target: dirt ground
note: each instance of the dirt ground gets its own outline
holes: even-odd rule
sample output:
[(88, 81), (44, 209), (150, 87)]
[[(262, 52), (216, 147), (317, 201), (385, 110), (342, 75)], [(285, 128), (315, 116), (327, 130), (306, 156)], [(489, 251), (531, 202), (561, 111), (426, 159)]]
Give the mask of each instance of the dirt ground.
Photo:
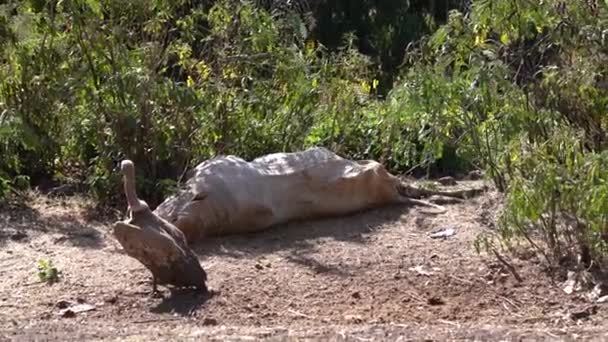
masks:
[[(504, 255), (523, 280), (518, 281), (508, 269), (494, 257), (475, 253), (473, 242), (478, 233), (494, 229), (492, 222), (500, 197), (491, 191), (464, 203), (447, 205), (448, 213), (436, 215), (422, 213), (418, 207), (396, 206), (372, 210), (345, 217), (287, 224), (260, 233), (210, 239), (192, 246), (208, 274), (211, 294), (173, 293), (163, 287), (161, 299), (151, 295), (150, 274), (141, 264), (124, 254), (111, 233), (111, 222), (121, 217), (98, 213), (89, 200), (78, 198), (51, 198), (41, 195), (31, 195), (26, 206), (3, 204), (0, 209), (0, 340), (109, 340), (132, 341), (167, 340), (362, 340), (608, 340), (608, 304), (593, 304), (581, 293), (566, 294), (563, 290), (563, 279), (550, 276), (533, 253), (523, 253), (518, 257)], [(59, 282), (50, 285), (38, 281), (37, 268), (39, 258), (50, 259), (61, 273)], [(446, 238), (432, 239), (429, 234), (453, 228), (455, 234)], [(73, 306), (89, 310), (70, 314), (64, 308)]]

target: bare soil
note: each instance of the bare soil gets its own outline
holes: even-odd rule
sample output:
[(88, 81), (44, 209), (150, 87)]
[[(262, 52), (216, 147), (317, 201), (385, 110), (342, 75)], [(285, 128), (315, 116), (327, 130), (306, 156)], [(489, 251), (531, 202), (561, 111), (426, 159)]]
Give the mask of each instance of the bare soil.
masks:
[[(446, 205), (448, 213), (437, 215), (422, 213), (418, 207), (396, 206), (366, 211), (345, 217), (286, 224), (260, 233), (213, 238), (192, 246), (209, 276), (210, 295), (164, 290), (161, 297), (151, 296), (151, 275), (140, 263), (124, 254), (111, 233), (111, 224), (121, 216), (95, 211), (92, 201), (76, 197), (64, 199), (31, 194), (26, 205), (3, 205), (0, 209), (0, 340), (109, 340), (132, 341), (167, 340), (460, 340), (521, 340), (526, 338), (547, 340), (608, 339), (607, 304), (592, 304), (581, 291), (568, 295), (563, 290), (563, 279), (549, 274), (534, 252), (503, 256), (516, 270), (521, 282), (495, 257), (476, 253), (473, 242), (479, 233), (494, 229), (494, 217), (501, 196), (491, 191), (463, 203)], [(40, 258), (51, 260), (60, 272), (60, 280), (53, 284), (41, 283), (36, 272)], [(88, 303), (90, 311), (66, 314), (65, 307)], [(432, 239), (429, 234), (452, 228), (456, 234), (446, 238)], [(478, 186), (474, 181), (465, 186)]]

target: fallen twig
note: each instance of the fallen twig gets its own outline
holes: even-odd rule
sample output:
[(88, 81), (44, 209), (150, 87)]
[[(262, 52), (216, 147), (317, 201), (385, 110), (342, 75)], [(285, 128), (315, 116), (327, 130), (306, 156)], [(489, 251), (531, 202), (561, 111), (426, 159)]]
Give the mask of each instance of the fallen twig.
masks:
[(175, 317), (171, 318), (162, 318), (145, 320), (133, 321), (130, 323), (137, 324), (141, 324), (157, 322), (174, 321), (180, 320), (182, 319), (178, 317)]
[(292, 309), (287, 309), (288, 312), (296, 316), (297, 316), (310, 319), (314, 319), (314, 317), (300, 312), (296, 311)]
[(502, 305), (506, 311), (512, 314), (513, 314), (513, 312), (503, 301)]
[(493, 252), (498, 261), (506, 267), (512, 274), (518, 282), (523, 282), (523, 280), (516, 270), (515, 267), (505, 260), (496, 250), (497, 249), (492, 249)]
[(449, 325), (457, 327), (460, 325), (458, 323), (442, 319), (438, 319), (438, 323), (439, 322)]
[(449, 277), (453, 279), (461, 282), (465, 284), (472, 285), (473, 285), (473, 282), (456, 276), (452, 275), (448, 275)]
[(514, 303), (513, 301), (506, 297), (501, 295), (498, 295), (498, 297), (502, 299), (508, 303), (515, 308), (515, 309), (520, 310), (520, 306)]
[(409, 295), (412, 299), (416, 300), (421, 303), (426, 303), (426, 299), (425, 301), (422, 297), (415, 293), (413, 293), (410, 291), (406, 291), (405, 294)]
[(45, 283), (42, 281), (37, 281), (33, 282), (27, 283), (21, 285), (21, 286), (26, 287), (32, 286), (35, 285), (39, 285)]

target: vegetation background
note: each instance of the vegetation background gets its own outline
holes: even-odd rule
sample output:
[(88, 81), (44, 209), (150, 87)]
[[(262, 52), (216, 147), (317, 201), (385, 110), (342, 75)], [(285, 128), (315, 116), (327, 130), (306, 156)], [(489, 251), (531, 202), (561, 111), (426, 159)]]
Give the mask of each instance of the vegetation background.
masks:
[(137, 163), (141, 195), (154, 206), (176, 187), (189, 167), (217, 154), (235, 154), (248, 159), (270, 152), (299, 150), (311, 146), (325, 146), (347, 157), (378, 159), (394, 172), (428, 176), (463, 173), (472, 169), (482, 169), (505, 196), (504, 210), (499, 214), (497, 239), (480, 237), (478, 247), (522, 239), (530, 242), (554, 265), (578, 254), (585, 265), (602, 260), (608, 250), (608, 1), (508, 0), (336, 0), (246, 1), (228, 0), (128, 1), (108, 0), (0, 1), (0, 198), (7, 198), (29, 187), (49, 188), (59, 184), (74, 183), (106, 204), (121, 203), (117, 165), (125, 157)]

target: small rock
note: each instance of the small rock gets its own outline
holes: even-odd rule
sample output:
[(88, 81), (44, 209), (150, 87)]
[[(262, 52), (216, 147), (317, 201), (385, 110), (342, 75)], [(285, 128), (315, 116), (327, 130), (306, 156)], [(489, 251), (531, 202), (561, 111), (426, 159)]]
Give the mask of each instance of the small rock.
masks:
[(56, 307), (60, 309), (64, 309), (70, 306), (70, 302), (63, 300), (61, 300), (55, 304)]
[(484, 175), (483, 171), (479, 170), (474, 170), (470, 172), (469, 172), (467, 176), (468, 179), (473, 180), (477, 180), (482, 179)]
[(577, 280), (576, 273), (569, 270), (568, 274), (568, 278), (564, 283), (563, 291), (567, 294), (572, 294), (572, 293), (580, 290), (581, 289), (581, 285)]
[(457, 185), (457, 184), (456, 180), (452, 177), (451, 176), (447, 176), (445, 177), (440, 178), (437, 180), (441, 185), (448, 186), (453, 186)]
[(75, 305), (70, 308), (70, 309), (76, 313), (92, 311), (96, 309), (97, 308), (93, 305), (89, 304), (78, 304), (80, 305)]
[(347, 322), (352, 323), (362, 323), (363, 321), (362, 317), (358, 315), (345, 315), (344, 317)]
[(603, 284), (596, 284), (592, 290), (587, 294), (588, 299), (591, 301), (596, 301), (600, 298), (604, 296), (608, 295), (608, 293), (606, 290), (606, 286)]
[(67, 309), (61, 310), (59, 313), (60, 316), (66, 318), (71, 318), (75, 317), (76, 313), (70, 309), (69, 308)]
[(427, 303), (430, 305), (436, 306), (437, 305), (442, 305), (446, 303), (440, 298), (435, 296), (433, 297), (428, 298)]
[(455, 229), (451, 228), (449, 228), (442, 231), (434, 233), (428, 236), (434, 239), (443, 238), (447, 238), (452, 236), (455, 235)]
[(596, 302), (599, 303), (608, 303), (608, 295), (598, 298)]
[(10, 235), (10, 239), (14, 241), (20, 241), (28, 237), (29, 236), (25, 233), (20, 231), (17, 231)]
[(577, 320), (589, 317), (597, 312), (597, 306), (593, 305), (583, 307), (569, 313), (569, 317), (574, 320)]
[(96, 309), (97, 308), (93, 305), (89, 304), (77, 304), (61, 310), (58, 312), (59, 316), (66, 318), (70, 318), (75, 316), (78, 313), (91, 311)]
[(422, 265), (417, 265), (419, 266), (409, 268), (409, 270), (415, 272), (420, 275), (429, 276), (433, 274), (432, 272), (424, 270), (424, 266)]
[(111, 295), (113, 296), (108, 296), (104, 298), (104, 302), (111, 304), (115, 304), (117, 302), (118, 298), (116, 295)]
[(271, 268), (271, 261), (266, 259), (263, 257), (256, 261), (256, 263), (255, 267), (260, 270), (264, 268)]
[(203, 321), (203, 325), (208, 326), (214, 326), (218, 325), (218, 323), (217, 319), (208, 317), (206, 317)]
[(360, 292), (357, 291), (353, 293), (352, 292), (351, 296), (356, 299), (361, 299), (361, 295)]

